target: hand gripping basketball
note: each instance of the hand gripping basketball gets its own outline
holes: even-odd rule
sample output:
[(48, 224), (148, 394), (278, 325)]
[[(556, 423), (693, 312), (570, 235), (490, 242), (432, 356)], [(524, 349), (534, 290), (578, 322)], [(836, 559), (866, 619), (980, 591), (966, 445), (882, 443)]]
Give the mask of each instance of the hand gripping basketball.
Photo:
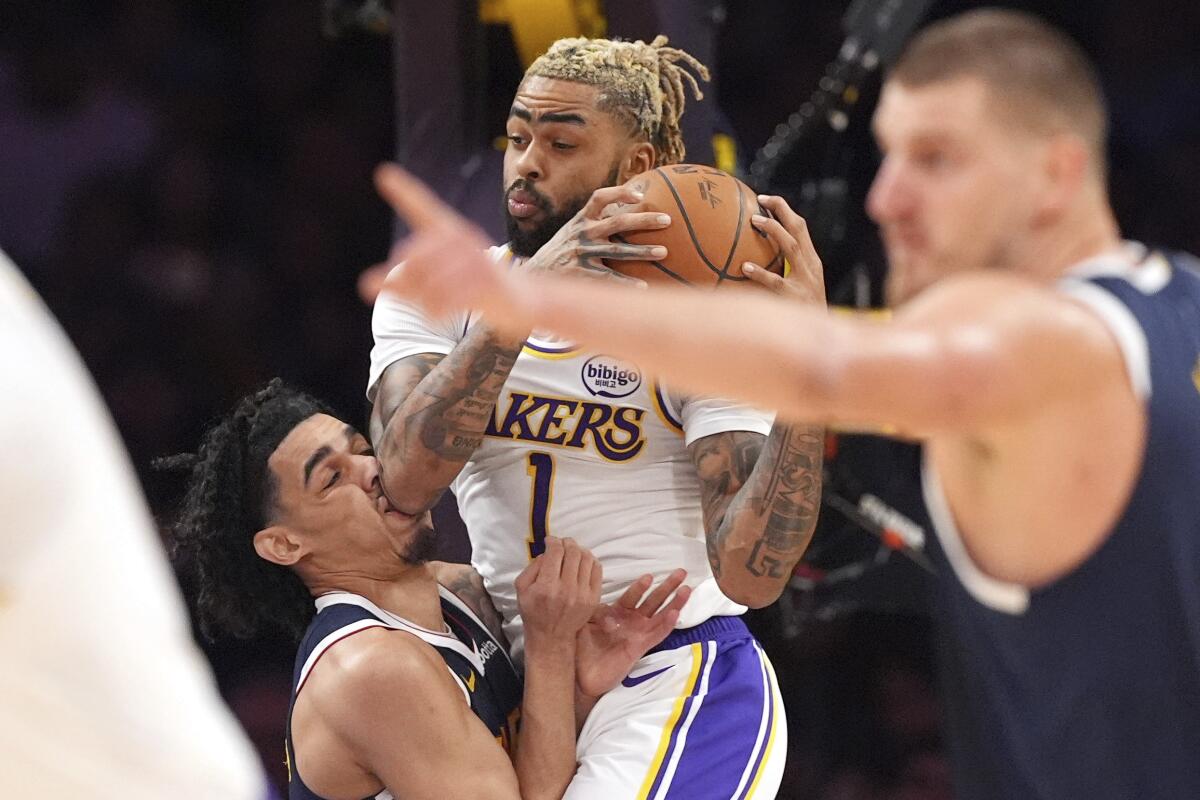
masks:
[(615, 272), (603, 263), (604, 259), (627, 260), (661, 259), (667, 256), (667, 249), (659, 245), (615, 242), (610, 238), (627, 232), (660, 230), (671, 225), (671, 217), (666, 214), (641, 210), (642, 194), (629, 184), (623, 186), (605, 187), (595, 191), (585, 206), (524, 264), (523, 269), (530, 272), (571, 273), (586, 276), (632, 280)]
[(794, 212), (782, 197), (759, 195), (757, 200), (773, 217), (756, 214), (750, 219), (754, 227), (770, 238), (784, 255), (791, 267), (790, 273), (785, 278), (751, 262), (746, 262), (742, 269), (747, 278), (772, 291), (807, 304), (822, 305), (826, 304), (823, 270), (823, 266), (809, 235), (806, 221)]

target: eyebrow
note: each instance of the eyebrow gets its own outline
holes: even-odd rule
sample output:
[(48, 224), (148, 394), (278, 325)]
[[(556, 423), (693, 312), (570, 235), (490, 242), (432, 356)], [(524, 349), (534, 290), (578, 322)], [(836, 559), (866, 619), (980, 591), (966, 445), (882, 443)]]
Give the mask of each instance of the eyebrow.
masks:
[(332, 454), (332, 447), (325, 445), (313, 452), (304, 465), (304, 484), (307, 489), (312, 472), (318, 464)]
[[(328, 445), (323, 445), (313, 452), (305, 463), (304, 468), (304, 486), (307, 488), (312, 473), (319, 464), (333, 453), (332, 447)], [(352, 425), (346, 424), (342, 432), (348, 441), (352, 439), (358, 433)]]
[[(542, 124), (559, 123), (586, 126), (587, 122), (583, 116), (577, 113), (559, 112), (546, 112), (538, 116), (536, 124)], [(509, 116), (518, 118), (531, 123), (535, 123), (532, 113), (528, 110), (514, 105), (510, 108)]]

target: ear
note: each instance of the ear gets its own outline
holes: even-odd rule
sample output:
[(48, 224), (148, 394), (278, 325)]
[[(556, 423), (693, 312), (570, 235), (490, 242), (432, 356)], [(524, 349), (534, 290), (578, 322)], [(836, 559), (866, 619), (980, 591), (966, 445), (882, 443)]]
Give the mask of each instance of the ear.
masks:
[(291, 529), (282, 525), (272, 525), (257, 532), (253, 540), (254, 548), (260, 557), (270, 562), (284, 566), (294, 566), (308, 551), (302, 541), (296, 537)]
[(1082, 138), (1072, 134), (1058, 134), (1048, 141), (1044, 154), (1042, 192), (1036, 207), (1036, 216), (1039, 221), (1047, 221), (1059, 218), (1073, 205), (1082, 191), (1092, 169), (1092, 158), (1088, 147)]
[(656, 161), (656, 154), (654, 146), (648, 142), (642, 141), (636, 141), (628, 147), (621, 161), (619, 173), (619, 183), (624, 183), (636, 175), (649, 171), (654, 168)]

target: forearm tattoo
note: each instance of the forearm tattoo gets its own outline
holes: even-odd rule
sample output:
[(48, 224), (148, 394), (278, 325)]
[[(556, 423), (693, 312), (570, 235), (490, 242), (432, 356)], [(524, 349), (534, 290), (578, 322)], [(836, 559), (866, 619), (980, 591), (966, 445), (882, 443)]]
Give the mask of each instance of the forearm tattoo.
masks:
[(821, 428), (789, 426), (774, 432), (768, 440), (764, 466), (770, 465), (760, 490), (756, 484), (752, 493), (755, 515), (768, 517), (763, 533), (755, 543), (745, 565), (752, 574), (772, 578), (786, 577), (803, 554), (814, 531), (820, 507), (824, 437)]
[(507, 650), (507, 645), (502, 628), (502, 620), (484, 586), (481, 576), (470, 565), (446, 564), (440, 569), (439, 582), (461, 600), (477, 615), (494, 638)]
[[(389, 465), (402, 465), (406, 480), (441, 484), (432, 488), (428, 508), (481, 443), (497, 398), (520, 352), (521, 343), (501, 341), (484, 326), (478, 326), (446, 357), (428, 354), (407, 358), (389, 368), (372, 428), (378, 454), (387, 474)], [(403, 508), (408, 514), (426, 509)]]
[(743, 569), (755, 578), (785, 579), (805, 550), (815, 527), (820, 502), (823, 443), (823, 430), (817, 428), (777, 425), (768, 437), (748, 432), (728, 432), (707, 437), (696, 443), (693, 457), (701, 482), (708, 557), (715, 576), (720, 578), (732, 569)]

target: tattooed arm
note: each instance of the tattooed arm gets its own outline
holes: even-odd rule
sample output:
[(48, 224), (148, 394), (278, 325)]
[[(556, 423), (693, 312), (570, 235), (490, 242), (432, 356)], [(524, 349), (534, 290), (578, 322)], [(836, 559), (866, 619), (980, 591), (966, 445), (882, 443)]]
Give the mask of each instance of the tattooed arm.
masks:
[[(502, 337), (484, 321), (472, 327), (445, 357), (432, 353), (411, 354), (390, 364), (379, 378), (369, 431), (380, 461), (384, 487), (393, 505), (405, 513), (416, 514), (432, 507), (480, 444), (498, 396), (529, 330)], [(631, 231), (660, 229), (670, 222), (664, 215), (643, 211), (640, 202), (645, 187), (614, 186), (596, 190), (585, 206), (528, 260), (514, 264), (514, 269), (536, 273), (559, 273), (621, 278), (604, 263), (606, 259), (642, 260), (665, 257), (665, 248), (610, 241), (612, 235)], [(448, 224), (446, 215), (437, 204), (414, 199), (405, 193), (405, 176), (393, 167), (381, 167), (376, 176), (376, 187), (396, 212), (418, 228)], [(481, 232), (469, 225), (458, 239), (483, 252), (488, 244)], [(386, 326), (375, 335), (392, 336)]]
[(481, 442), (495, 403), (522, 346), (524, 338), (503, 338), (483, 324), (476, 324), (448, 355), (420, 354), (400, 359), (388, 366), (379, 380), (369, 429), (380, 464), (384, 489), (395, 507), (406, 514), (418, 514), (432, 507)]
[(731, 431), (710, 435), (694, 442), (689, 449), (700, 479), (709, 563), (722, 591), (734, 601), (753, 607), (767, 606), (778, 598), (810, 541), (818, 515), (822, 482), (823, 432), (821, 428), (777, 423), (768, 437), (749, 431)]
[(475, 569), (468, 564), (444, 562), (429, 562), (438, 582), (458, 597), (483, 622), (489, 633), (507, 650), (508, 644), (502, 630), (502, 620), (485, 588), (481, 577)]

